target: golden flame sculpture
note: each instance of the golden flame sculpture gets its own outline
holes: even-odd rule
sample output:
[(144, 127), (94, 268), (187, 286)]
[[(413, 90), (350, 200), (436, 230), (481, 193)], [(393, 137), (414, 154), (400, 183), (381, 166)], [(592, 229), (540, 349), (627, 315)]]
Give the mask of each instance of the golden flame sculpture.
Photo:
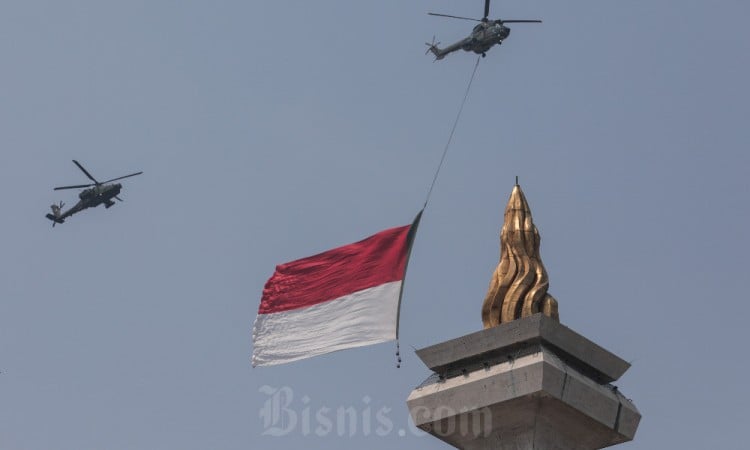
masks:
[(558, 306), (557, 301), (547, 293), (549, 285), (547, 273), (539, 255), (540, 237), (537, 229), (533, 222), (530, 209), (520, 186), (515, 184), (504, 213), (504, 222), (500, 235), (501, 247), (499, 264), (491, 279), (489, 289), (482, 307), (482, 317), (484, 329), (541, 312), (559, 322)]

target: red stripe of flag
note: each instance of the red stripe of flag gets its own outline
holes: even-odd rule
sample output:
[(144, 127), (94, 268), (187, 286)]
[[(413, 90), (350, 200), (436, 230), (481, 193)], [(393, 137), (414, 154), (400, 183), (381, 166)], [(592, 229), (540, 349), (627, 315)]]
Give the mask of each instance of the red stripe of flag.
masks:
[(342, 297), (349, 294), (390, 282), (403, 280), (409, 251), (409, 232), (411, 224), (382, 231), (361, 241), (340, 247), (309, 257), (278, 265), (275, 272), (265, 285), (258, 314), (274, 313), (308, 307)]

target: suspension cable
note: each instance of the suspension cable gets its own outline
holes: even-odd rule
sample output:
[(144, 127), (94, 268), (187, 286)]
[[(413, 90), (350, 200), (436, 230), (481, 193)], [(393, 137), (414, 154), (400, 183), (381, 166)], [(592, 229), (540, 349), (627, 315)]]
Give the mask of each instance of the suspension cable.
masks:
[(465, 93), (447, 141), (445, 146), (439, 163), (435, 173), (424, 203), (423, 210), (426, 208), (431, 196), (432, 192), (441, 169), (445, 159), (455, 131), (457, 126), (470, 91), (481, 57), (478, 56), (471, 76), (465, 91)]

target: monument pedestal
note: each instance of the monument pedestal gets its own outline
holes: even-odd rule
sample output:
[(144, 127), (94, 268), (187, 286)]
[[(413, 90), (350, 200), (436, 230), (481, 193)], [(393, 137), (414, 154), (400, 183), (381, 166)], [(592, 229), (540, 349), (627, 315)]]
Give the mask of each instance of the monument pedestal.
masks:
[(621, 394), (612, 384), (629, 368), (629, 363), (541, 313), (418, 350), (417, 355), (435, 373), (412, 392), (407, 401), (411, 416), (416, 426), (455, 447), (468, 450), (492, 449), (509, 450), (590, 450), (603, 448), (632, 440), (640, 420), (640, 414), (632, 402)]

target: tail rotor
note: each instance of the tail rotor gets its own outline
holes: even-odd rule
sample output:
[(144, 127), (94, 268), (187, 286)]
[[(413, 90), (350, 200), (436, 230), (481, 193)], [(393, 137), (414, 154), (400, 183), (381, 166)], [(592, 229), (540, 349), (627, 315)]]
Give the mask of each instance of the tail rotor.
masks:
[(55, 204), (51, 205), (51, 208), (55, 216), (59, 216), (63, 207), (64, 207), (65, 203), (62, 201), (60, 201), (59, 204)]
[(441, 54), (440, 56), (439, 48), (440, 42), (436, 42), (435, 40), (435, 36), (433, 36), (431, 43), (427, 43), (426, 41), (425, 45), (428, 47), (424, 54), (426, 55), (431, 52), (435, 55), (435, 60), (442, 59)]
[(61, 217), (62, 213), (62, 209), (65, 204), (63, 201), (60, 201), (59, 204), (52, 204), (50, 207), (52, 211), (52, 214), (47, 214), (46, 217), (53, 222), (51, 227), (53, 227), (58, 223), (62, 223), (65, 221)]

